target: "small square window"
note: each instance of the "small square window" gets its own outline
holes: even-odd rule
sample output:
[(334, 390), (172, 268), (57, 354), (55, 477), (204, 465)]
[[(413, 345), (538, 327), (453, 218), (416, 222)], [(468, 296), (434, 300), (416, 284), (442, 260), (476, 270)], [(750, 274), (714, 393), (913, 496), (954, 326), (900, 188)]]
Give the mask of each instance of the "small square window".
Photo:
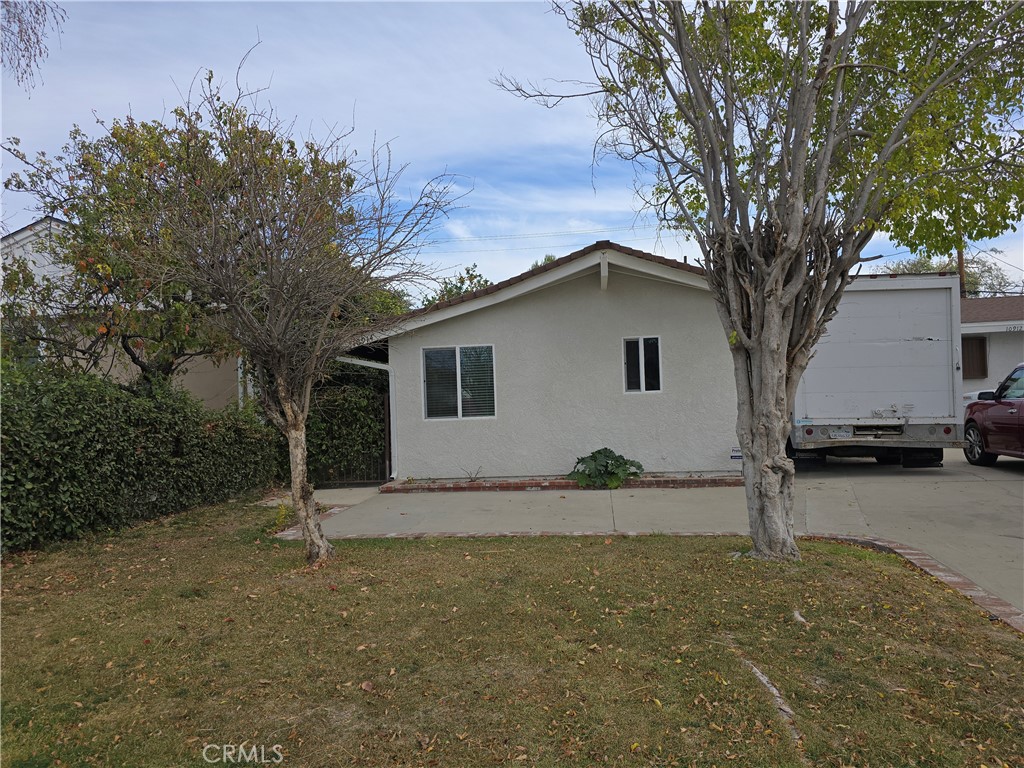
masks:
[(661, 391), (660, 341), (658, 337), (638, 337), (624, 339), (623, 352), (624, 356), (625, 386), (626, 392), (640, 392)]

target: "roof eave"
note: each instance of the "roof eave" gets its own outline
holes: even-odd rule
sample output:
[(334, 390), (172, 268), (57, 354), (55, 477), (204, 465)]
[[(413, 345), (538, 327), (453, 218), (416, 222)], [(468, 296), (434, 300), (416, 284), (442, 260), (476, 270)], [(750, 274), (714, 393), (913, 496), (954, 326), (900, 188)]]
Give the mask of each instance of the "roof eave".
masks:
[(600, 241), (588, 247), (494, 285), (437, 305), (408, 313), (406, 321), (387, 333), (373, 338), (377, 340), (397, 336), (430, 325), (483, 309), (575, 278), (590, 270), (600, 267), (602, 260), (606, 259), (608, 264), (634, 273), (703, 290), (709, 290), (702, 269), (690, 265), (627, 248), (608, 241)]

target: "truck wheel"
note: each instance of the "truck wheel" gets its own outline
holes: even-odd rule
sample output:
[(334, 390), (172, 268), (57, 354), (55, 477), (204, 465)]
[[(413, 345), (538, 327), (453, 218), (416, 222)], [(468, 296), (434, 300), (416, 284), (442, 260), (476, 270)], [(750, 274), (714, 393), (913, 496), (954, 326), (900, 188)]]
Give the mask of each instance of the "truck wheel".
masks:
[(984, 450), (984, 445), (981, 433), (976, 424), (972, 422), (965, 427), (965, 436), (966, 446), (964, 450), (965, 457), (970, 464), (981, 466), (990, 466), (994, 464), (998, 457), (996, 454), (989, 453)]

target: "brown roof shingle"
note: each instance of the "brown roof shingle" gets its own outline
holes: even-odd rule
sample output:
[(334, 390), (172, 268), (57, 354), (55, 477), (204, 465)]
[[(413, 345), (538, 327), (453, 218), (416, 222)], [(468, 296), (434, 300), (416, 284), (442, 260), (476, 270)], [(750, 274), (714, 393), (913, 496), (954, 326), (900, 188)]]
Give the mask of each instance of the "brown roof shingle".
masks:
[(961, 298), (961, 323), (974, 323), (1012, 321), (1024, 321), (1024, 295), (977, 298)]

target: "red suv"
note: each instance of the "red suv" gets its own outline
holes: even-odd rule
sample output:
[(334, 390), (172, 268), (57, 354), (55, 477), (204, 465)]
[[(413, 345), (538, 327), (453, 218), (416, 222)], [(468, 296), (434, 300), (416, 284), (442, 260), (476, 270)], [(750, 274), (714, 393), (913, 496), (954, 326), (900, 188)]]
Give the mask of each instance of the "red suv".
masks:
[(965, 455), (969, 464), (989, 466), (995, 463), (999, 455), (1024, 458), (1024, 363), (1020, 363), (994, 391), (985, 391), (978, 393), (977, 400), (967, 406), (965, 414)]

